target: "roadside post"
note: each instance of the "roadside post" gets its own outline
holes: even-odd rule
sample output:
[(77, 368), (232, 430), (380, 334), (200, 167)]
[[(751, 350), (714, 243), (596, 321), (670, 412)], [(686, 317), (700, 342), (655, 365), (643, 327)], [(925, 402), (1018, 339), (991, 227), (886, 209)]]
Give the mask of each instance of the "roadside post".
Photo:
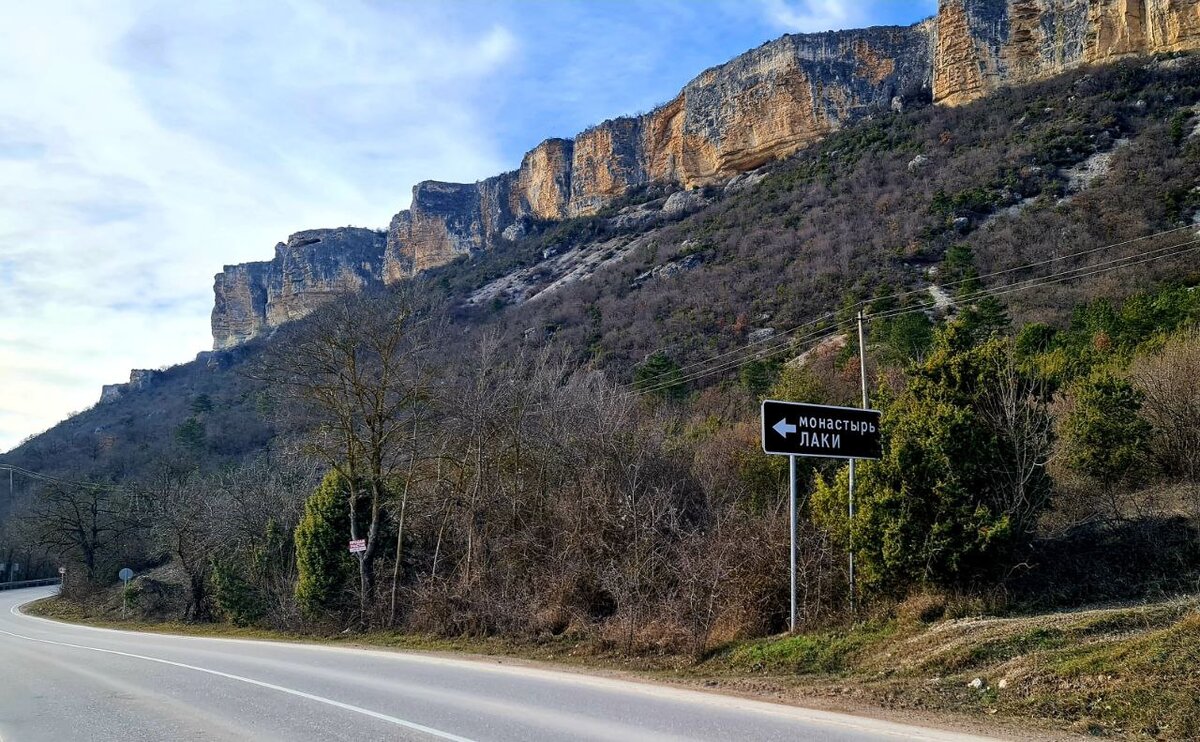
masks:
[[(796, 461), (797, 456), (848, 459), (850, 466), (849, 517), (854, 518), (854, 462), (859, 459), (879, 459), (882, 454), (880, 421), (881, 412), (867, 408), (865, 368), (860, 356), (863, 408), (832, 406), (773, 400), (763, 400), (761, 408), (762, 444), (764, 453), (789, 456), (790, 578), (790, 630), (795, 632), (797, 620), (797, 582), (796, 553), (798, 529), (797, 495), (798, 489)], [(851, 611), (855, 611), (854, 562), (853, 542), (850, 543), (849, 569)], [(862, 346), (862, 315), (860, 311), (859, 322), (860, 354)]]
[[(118, 576), (123, 581), (123, 599), (122, 618), (126, 618), (128, 599), (128, 584), (134, 575), (133, 571), (127, 567), (121, 569)], [(65, 572), (65, 568), (60, 568), (60, 572)]]
[[(849, 463), (848, 492), (848, 517), (851, 527), (848, 532), (849, 571), (848, 575), (850, 608), (852, 615), (856, 614), (856, 603), (855, 556), (852, 527), (855, 515), (855, 460), (851, 459)], [(865, 343), (864, 330), (864, 312), (860, 309), (857, 314), (857, 325), (862, 403), (862, 409), (869, 409), (866, 373)]]

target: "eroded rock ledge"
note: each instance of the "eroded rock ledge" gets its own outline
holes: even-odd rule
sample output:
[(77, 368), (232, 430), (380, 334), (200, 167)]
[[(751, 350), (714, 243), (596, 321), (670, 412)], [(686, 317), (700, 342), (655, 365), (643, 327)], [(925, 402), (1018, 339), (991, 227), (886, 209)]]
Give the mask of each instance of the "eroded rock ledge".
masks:
[(1200, 0), (941, 0), (938, 15), (909, 27), (884, 27), (781, 37), (700, 74), (671, 101), (645, 115), (608, 120), (569, 139), (547, 139), (525, 155), (518, 169), (467, 185), (426, 180), (414, 187), (410, 208), (397, 213), (385, 232), (350, 228), (299, 232), (277, 247), (272, 261), (229, 266), (216, 277), (212, 325), (215, 349), (231, 347), (267, 329), (307, 313), (337, 293), (375, 283), (393, 284), (462, 255), (490, 249), (500, 241), (519, 234), (529, 220), (557, 220), (594, 213), (636, 187), (652, 183), (688, 189), (723, 181), (790, 154), (872, 110), (885, 109), (894, 99), (921, 93), (946, 106), (968, 103), (1003, 85), (1039, 80), (1083, 64), (1111, 61), (1129, 55), (1196, 49), (1200, 44)]

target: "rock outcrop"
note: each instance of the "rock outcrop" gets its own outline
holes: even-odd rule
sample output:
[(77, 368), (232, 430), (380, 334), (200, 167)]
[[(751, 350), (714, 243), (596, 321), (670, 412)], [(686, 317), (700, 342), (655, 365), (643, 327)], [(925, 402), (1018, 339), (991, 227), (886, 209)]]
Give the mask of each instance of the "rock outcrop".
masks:
[(340, 293), (360, 290), (371, 285), (381, 285), (383, 281), (385, 234), (375, 230), (347, 227), (335, 229), (316, 229), (296, 233), (275, 247), (275, 257), (270, 261), (227, 266), (215, 277), (212, 322), (215, 350), (232, 347), (270, 328), (305, 315)]
[(130, 373), (130, 377), (128, 383), (122, 383), (103, 385), (100, 398), (98, 404), (106, 404), (117, 400), (129, 392), (147, 389), (161, 379), (163, 372), (151, 369), (133, 369)]
[(1191, 50), (1200, 47), (1200, 0), (942, 0), (936, 20), (936, 35), (932, 93), (936, 102), (956, 106), (979, 98), (1000, 85), (1025, 83), (1048, 77), (1080, 65), (1108, 62), (1132, 55)]
[(317, 230), (293, 235), (270, 262), (229, 266), (217, 277), (213, 327), (215, 348), (229, 347), (289, 319), (303, 315), (335, 293), (376, 282), (392, 284), (465, 255), (492, 248), (504, 240), (519, 238), (531, 223), (593, 214), (639, 187), (651, 184), (688, 190), (738, 179), (741, 175), (789, 154), (868, 113), (903, 110), (905, 100), (919, 95), (949, 106), (973, 101), (1001, 85), (1035, 81), (1077, 66), (1138, 54), (1200, 48), (1200, 0), (941, 0), (937, 16), (914, 25), (784, 36), (701, 73), (671, 101), (644, 115), (608, 120), (569, 139), (547, 139), (525, 155), (518, 169), (467, 185), (426, 180), (414, 187), (410, 208), (395, 215), (385, 234), (364, 230)]
[(889, 106), (894, 97), (930, 87), (931, 37), (929, 23), (906, 28), (894, 27), (782, 37), (701, 74), (668, 103), (643, 116), (612, 119), (582, 132), (573, 139), (547, 139), (525, 155), (519, 169), (469, 185), (426, 181), (413, 188), (412, 206), (394, 217), (388, 231), (385, 280), (391, 284), (461, 255), (491, 248), (510, 226), (530, 220), (548, 221), (593, 214), (638, 187), (653, 183), (690, 189), (724, 180), (789, 154), (875, 108)]

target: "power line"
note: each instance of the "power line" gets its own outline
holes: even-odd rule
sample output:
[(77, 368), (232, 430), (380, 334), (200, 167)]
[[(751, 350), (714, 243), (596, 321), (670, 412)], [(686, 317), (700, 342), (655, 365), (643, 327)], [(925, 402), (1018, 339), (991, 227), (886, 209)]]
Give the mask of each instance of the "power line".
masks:
[[(1182, 250), (1176, 253), (1171, 252), (1179, 248), (1200, 244), (1200, 239), (1194, 239), (1146, 252), (1068, 269), (1040, 277), (1036, 277), (989, 289), (981, 289), (966, 296), (961, 300), (971, 302), (990, 296), (999, 296), (1030, 288), (1096, 275), (1120, 268), (1147, 263), (1162, 258), (1186, 254), (1195, 250)], [(937, 303), (931, 303), (886, 311), (872, 316), (873, 319), (884, 319), (916, 311), (924, 311), (936, 307)]]
[[(1087, 277), (1168, 257), (1174, 257), (1200, 250), (1200, 246), (1171, 253), (1179, 248), (1200, 244), (1200, 238), (1148, 252), (1070, 269), (991, 289), (983, 289), (967, 297), (970, 302), (980, 298), (1000, 296), (1036, 287)], [(743, 357), (724, 362), (713, 367), (646, 387), (630, 390), (634, 394), (645, 394), (666, 389), (713, 374), (729, 370), (749, 360), (769, 358), (791, 350), (794, 342), (816, 337), (814, 345), (822, 339), (836, 335), (847, 322), (841, 322), (832, 329), (807, 335), (800, 338), (778, 338), (778, 342)], [(936, 307), (936, 302), (887, 311), (870, 317), (868, 319), (885, 319), (911, 313), (924, 312)], [(975, 281), (974, 277), (963, 280)]]
[(114, 484), (106, 484), (94, 482), (86, 482), (47, 475), (12, 464), (0, 464), (0, 471), (6, 470), (11, 474), (15, 472), (31, 479), (62, 486), (73, 486), (114, 491), (125, 491), (127, 488)]
[[(952, 288), (971, 282), (984, 280), (1065, 260), (1070, 260), (1103, 251), (1159, 237), (1170, 235), (1184, 230), (1193, 229), (1194, 225), (1185, 225), (1142, 236), (1011, 267), (976, 276), (966, 277), (936, 284), (940, 288)], [(768, 343), (774, 345), (779, 339), (837, 317), (838, 312), (828, 312), (772, 336), (748, 343), (703, 360), (690, 363), (678, 368), (651, 376), (646, 381), (656, 384), (662, 381), (671, 386), (678, 382), (664, 378), (668, 375), (707, 365), (723, 358), (744, 353), (758, 345)], [(928, 289), (913, 289), (858, 301), (845, 311), (851, 312), (861, 309), (866, 309), (869, 304), (886, 300), (900, 300), (913, 295), (926, 293)]]

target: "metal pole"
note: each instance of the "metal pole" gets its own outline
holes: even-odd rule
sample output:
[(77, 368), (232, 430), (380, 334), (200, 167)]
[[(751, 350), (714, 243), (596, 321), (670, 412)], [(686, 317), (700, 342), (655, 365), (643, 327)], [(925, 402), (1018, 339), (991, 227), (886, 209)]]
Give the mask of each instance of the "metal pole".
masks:
[(789, 506), (790, 524), (790, 550), (789, 554), (790, 574), (790, 615), (789, 626), (791, 632), (795, 632), (797, 627), (797, 570), (796, 559), (797, 537), (797, 477), (796, 456), (789, 456), (790, 477), (790, 502)]
[[(848, 506), (849, 528), (849, 588), (850, 606), (852, 615), (856, 610), (855, 556), (853, 538), (853, 525), (855, 514), (855, 502), (854, 498), (855, 484), (855, 460), (851, 459), (849, 466)], [(857, 315), (858, 347), (859, 353), (862, 409), (869, 409), (867, 385), (866, 368), (864, 321), (864, 312), (860, 309)]]
[(848, 533), (849, 542), (848, 546), (849, 556), (849, 596), (851, 614), (856, 614), (855, 577), (855, 559), (853, 533), (855, 474), (855, 460), (851, 459), (849, 463), (849, 481), (848, 514), (849, 518)]
[(862, 409), (869, 409), (866, 367), (865, 346), (864, 323), (865, 317), (864, 313), (860, 310), (857, 317), (860, 361), (860, 371), (862, 402)]

